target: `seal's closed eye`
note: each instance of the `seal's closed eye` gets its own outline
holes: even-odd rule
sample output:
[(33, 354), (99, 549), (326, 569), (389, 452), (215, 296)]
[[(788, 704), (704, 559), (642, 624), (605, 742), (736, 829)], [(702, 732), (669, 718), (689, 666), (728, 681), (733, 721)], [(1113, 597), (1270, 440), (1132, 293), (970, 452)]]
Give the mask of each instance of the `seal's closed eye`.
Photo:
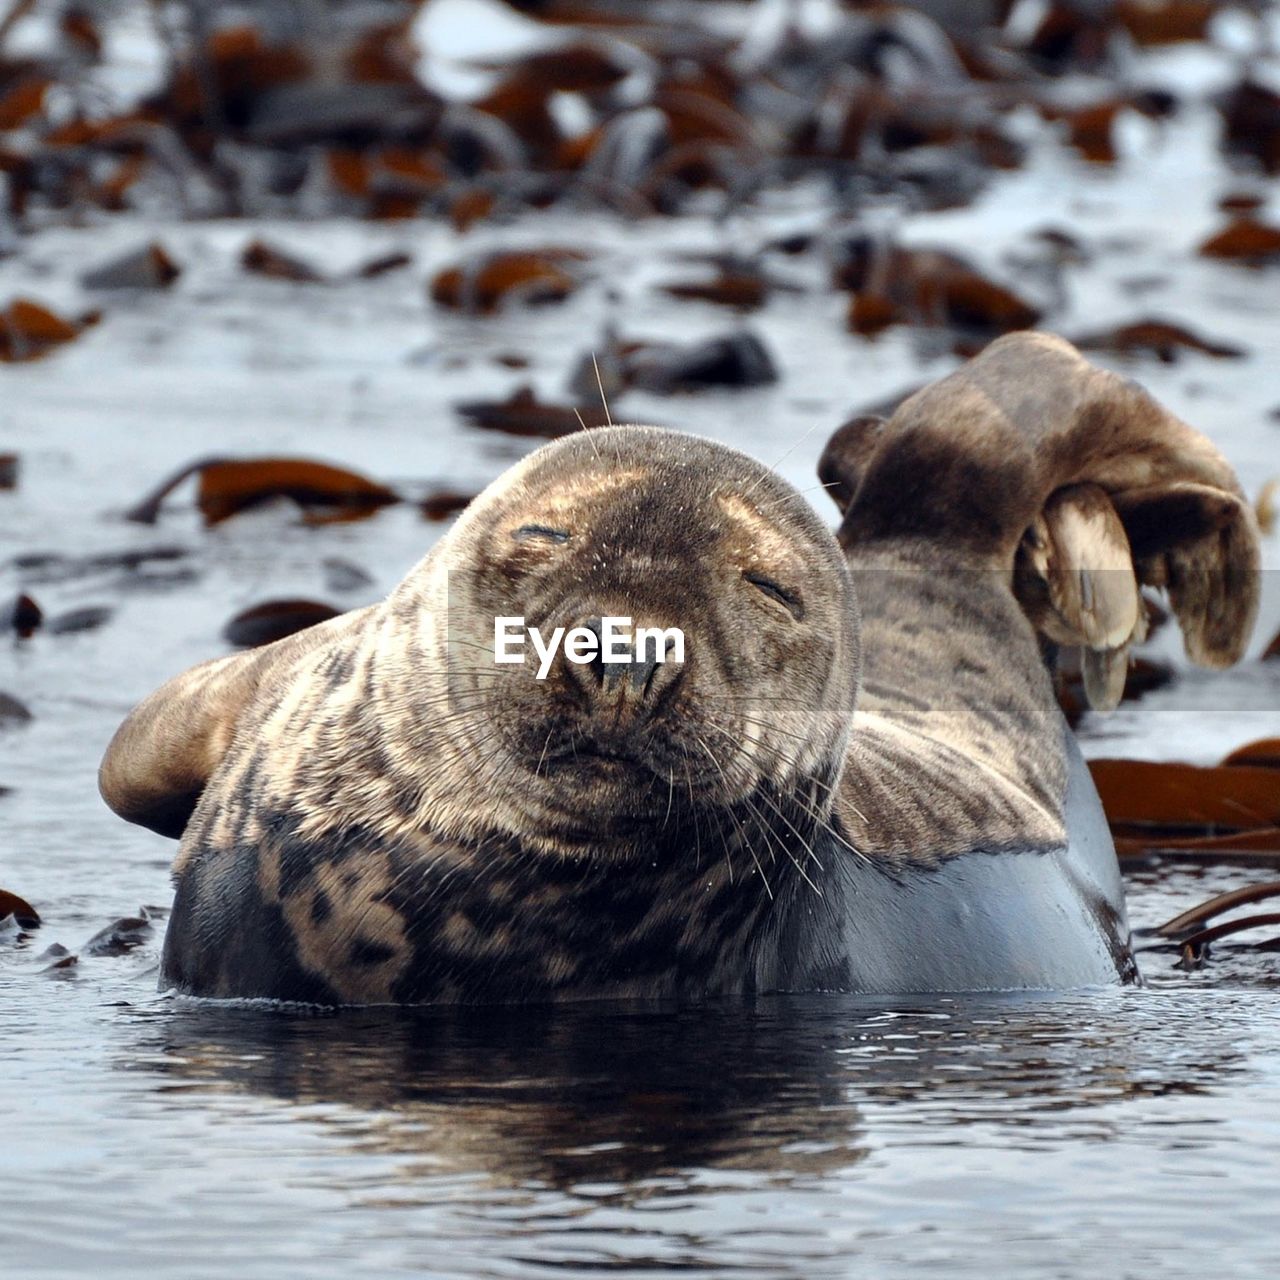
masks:
[(797, 621), (802, 621), (805, 613), (803, 603), (798, 595), (786, 589), (770, 578), (754, 572), (743, 572), (744, 579), (758, 589), (761, 593), (785, 607)]
[(558, 544), (562, 544), (568, 541), (571, 535), (569, 531), (562, 530), (538, 524), (531, 524), (522, 526), (514, 531), (512, 535), (515, 540), (521, 542), (537, 539), (545, 540)]

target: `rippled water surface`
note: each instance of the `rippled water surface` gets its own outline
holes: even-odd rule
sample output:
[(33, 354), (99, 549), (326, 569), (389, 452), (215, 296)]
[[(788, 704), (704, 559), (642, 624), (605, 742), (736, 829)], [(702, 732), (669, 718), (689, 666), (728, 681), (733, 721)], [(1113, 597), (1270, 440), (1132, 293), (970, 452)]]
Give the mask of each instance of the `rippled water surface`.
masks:
[[(93, 771), (110, 734), (131, 705), (170, 674), (225, 649), (218, 632), (231, 613), (274, 595), (314, 595), (351, 608), (382, 596), (439, 536), (407, 506), (360, 524), (304, 529), (290, 507), (267, 507), (205, 531), (181, 494), (155, 529), (125, 524), (118, 514), (169, 470), (209, 452), (305, 454), (345, 464), (408, 488), (481, 486), (524, 452), (527, 445), (467, 430), (453, 414), (455, 400), (503, 397), (523, 380), (558, 398), (573, 360), (614, 320), (629, 333), (698, 337), (730, 327), (721, 311), (672, 304), (653, 289), (685, 251), (755, 248), (772, 234), (824, 224), (812, 192), (796, 189), (715, 225), (694, 219), (638, 226), (546, 216), (494, 233), (494, 243), (591, 243), (592, 283), (563, 308), (475, 322), (428, 311), (423, 281), (462, 247), (447, 226), (149, 224), (128, 218), (37, 233), (0, 266), (0, 300), (28, 292), (71, 310), (88, 304), (75, 281), (82, 267), (159, 232), (186, 272), (166, 295), (111, 300), (103, 324), (45, 362), (0, 371), (0, 441), (24, 460), (19, 490), (0, 496), (0, 603), (27, 589), (51, 612), (105, 604), (114, 613), (98, 631), (37, 637), (0, 649), (0, 689), (22, 697), (34, 720), (0, 732), (0, 883), (39, 906), (43, 928), (0, 937), (0, 1275), (19, 1277), (316, 1277), (632, 1275), (1274, 1277), (1280, 1256), (1280, 953), (1222, 948), (1205, 971), (1180, 973), (1166, 952), (1145, 955), (1146, 989), (1041, 996), (909, 1000), (773, 999), (694, 1010), (613, 1008), (343, 1014), (202, 1005), (155, 994), (172, 844), (114, 819), (97, 800)], [(1069, 334), (1158, 312), (1248, 348), (1245, 360), (1122, 366), (1221, 445), (1252, 495), (1277, 468), (1280, 325), (1274, 274), (1228, 270), (1193, 257), (1230, 182), (1215, 152), (1213, 114), (1194, 104), (1164, 130), (1137, 133), (1118, 171), (1096, 171), (1048, 151), (967, 210), (900, 220), (907, 242), (951, 243), (995, 268), (1045, 225), (1067, 226), (1091, 247), (1053, 318)], [(620, 415), (696, 429), (751, 451), (809, 490), (821, 443), (849, 411), (951, 368), (902, 329), (871, 345), (847, 335), (822, 263), (779, 263), (795, 285), (752, 320), (784, 374), (770, 390), (675, 401), (633, 396)], [(1229, 675), (1195, 674), (1082, 730), (1085, 752), (1210, 761), (1247, 739), (1280, 733), (1280, 664), (1261, 665), (1258, 647)], [(262, 233), (338, 272), (385, 249), (408, 248), (414, 269), (382, 280), (320, 288), (243, 277), (237, 254)], [(1155, 870), (1128, 877), (1133, 922), (1149, 927), (1213, 893), (1273, 872)], [(93, 954), (92, 935), (145, 905), (153, 918), (124, 954)], [(87, 565), (83, 557), (121, 549), (178, 551), (134, 570)], [(1164, 68), (1209, 90), (1232, 70), (1209, 59)], [(1258, 640), (1277, 630), (1280, 605), (1270, 572)], [(514, 349), (531, 361), (518, 375), (494, 360)], [(335, 558), (363, 568), (367, 586), (334, 572)], [(72, 967), (51, 968), (55, 942), (79, 956)]]
[(684, 1013), (606, 1008), (481, 1014), (350, 1012), (329, 1016), (139, 998), (136, 984), (114, 978), (88, 997), (73, 985), (48, 986), (37, 1016), (6, 999), (3, 1009), (5, 1134), (2, 1194), (6, 1274), (217, 1276), (445, 1275), (483, 1276), (602, 1272), (845, 1276), (893, 1268), (920, 1275), (1274, 1275), (1274, 1173), (1280, 1160), (1280, 995), (1274, 990), (1183, 989), (1052, 998), (935, 999), (882, 1005), (844, 999), (772, 1000)]

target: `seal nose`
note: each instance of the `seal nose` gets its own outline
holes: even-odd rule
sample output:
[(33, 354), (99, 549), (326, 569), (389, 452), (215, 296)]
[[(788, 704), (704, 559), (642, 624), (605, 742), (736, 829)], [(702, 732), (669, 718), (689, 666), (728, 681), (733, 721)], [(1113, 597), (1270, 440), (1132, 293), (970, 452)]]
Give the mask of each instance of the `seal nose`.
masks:
[(670, 662), (672, 647), (670, 639), (663, 635), (650, 638), (640, 654), (633, 647), (626, 658), (609, 658), (603, 619), (597, 615), (581, 619), (577, 625), (594, 634), (598, 641), (595, 656), (583, 664), (567, 664), (593, 701), (617, 705), (620, 710), (624, 708), (639, 711), (651, 705), (659, 691), (669, 687), (680, 679), (680, 664)]

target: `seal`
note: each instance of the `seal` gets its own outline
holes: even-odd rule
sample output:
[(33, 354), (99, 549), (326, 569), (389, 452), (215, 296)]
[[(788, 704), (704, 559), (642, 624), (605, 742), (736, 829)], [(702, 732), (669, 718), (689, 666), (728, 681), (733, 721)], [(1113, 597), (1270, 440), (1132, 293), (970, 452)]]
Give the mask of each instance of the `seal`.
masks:
[[(1118, 658), (1139, 634), (1138, 585), (1165, 586), (1195, 659), (1221, 665), (1240, 656), (1256, 611), (1258, 532), (1229, 467), (1210, 444), (1131, 383), (1090, 366), (1062, 339), (1021, 333), (996, 342), (967, 366), (909, 399), (888, 421), (860, 419), (835, 433), (819, 466), (843, 513), (837, 535), (774, 471), (723, 444), (677, 432), (632, 425), (581, 432), (540, 448), (492, 484), (386, 600), (261, 649), (208, 663), (165, 684), (125, 720), (102, 761), (101, 792), (120, 815), (181, 839), (161, 982), (192, 994), (345, 1003), (505, 1002), (593, 998), (691, 999), (772, 991), (915, 991), (1071, 987), (1136, 979), (1116, 859), (1098, 799), (1056, 705), (1042, 647), (1074, 643), (1102, 659), (1096, 690), (1110, 694)], [(556, 659), (538, 680), (536, 661), (494, 662), (494, 619), (516, 616), (541, 630), (596, 630), (606, 616), (685, 633), (685, 662)]]

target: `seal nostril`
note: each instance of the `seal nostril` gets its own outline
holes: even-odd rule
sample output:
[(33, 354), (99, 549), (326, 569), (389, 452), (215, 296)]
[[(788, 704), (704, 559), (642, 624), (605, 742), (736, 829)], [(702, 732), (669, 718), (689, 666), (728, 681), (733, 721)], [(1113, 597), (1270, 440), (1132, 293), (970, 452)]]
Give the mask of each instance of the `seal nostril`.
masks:
[(583, 620), (579, 626), (595, 635), (597, 640), (597, 648), (595, 654), (586, 666), (586, 672), (594, 681), (596, 686), (606, 686), (611, 683), (612, 675), (610, 669), (613, 664), (605, 663), (603, 656), (604, 651), (603, 620), (598, 615)]
[[(617, 631), (610, 633), (601, 616), (591, 616), (580, 620), (571, 630), (580, 629), (594, 634), (597, 642), (595, 652), (588, 661), (568, 663), (576, 672), (575, 679), (591, 698), (606, 696), (611, 702), (620, 699), (620, 704), (638, 705), (650, 699), (664, 683), (659, 677), (664, 665), (669, 662), (677, 645), (669, 635), (661, 634), (648, 637), (643, 658), (638, 658), (632, 645), (619, 646)], [(610, 658), (609, 653), (617, 654), (625, 650), (626, 656)]]
[(651, 658), (644, 661), (633, 661), (629, 664), (631, 689), (642, 698), (647, 697), (651, 690), (655, 673), (659, 665), (657, 659)]

